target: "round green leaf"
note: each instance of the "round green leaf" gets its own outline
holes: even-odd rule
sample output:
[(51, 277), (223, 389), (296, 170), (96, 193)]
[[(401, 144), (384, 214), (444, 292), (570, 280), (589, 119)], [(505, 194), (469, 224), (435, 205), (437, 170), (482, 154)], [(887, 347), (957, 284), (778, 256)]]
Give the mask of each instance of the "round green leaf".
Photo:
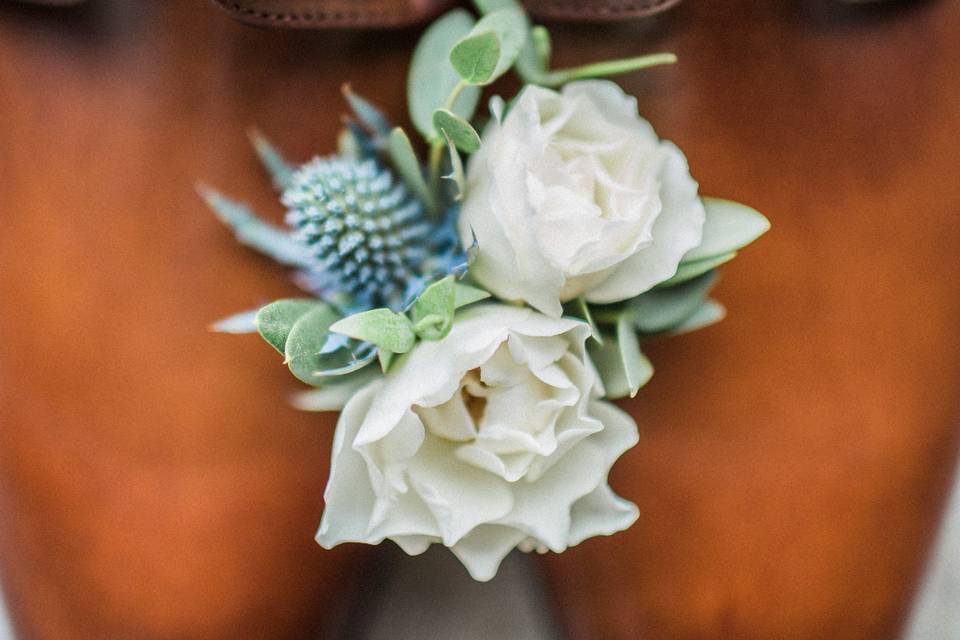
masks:
[(465, 82), (472, 85), (482, 85), (488, 83), (497, 66), (500, 54), (500, 41), (495, 33), (489, 31), (467, 37), (456, 44), (450, 54), (450, 61), (456, 71)]
[(480, 148), (481, 141), (479, 135), (469, 122), (461, 118), (454, 113), (446, 109), (437, 109), (433, 114), (433, 122), (436, 129), (446, 133), (457, 148), (466, 153), (473, 153)]

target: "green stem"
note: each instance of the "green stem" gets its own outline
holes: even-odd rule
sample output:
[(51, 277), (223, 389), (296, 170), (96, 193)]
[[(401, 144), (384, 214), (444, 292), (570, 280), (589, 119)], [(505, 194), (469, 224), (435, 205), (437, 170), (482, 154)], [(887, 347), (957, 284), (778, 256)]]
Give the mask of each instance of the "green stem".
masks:
[(572, 68), (545, 72), (535, 79), (537, 84), (554, 87), (578, 79), (616, 75), (661, 65), (677, 63), (677, 55), (670, 53), (657, 53), (639, 57), (594, 63)]
[(429, 158), (430, 186), (438, 201), (440, 200), (439, 193), (441, 176), (440, 176), (442, 157), (445, 146), (443, 138), (433, 140), (430, 147)]
[(469, 85), (462, 79), (460, 79), (448, 97), (443, 107), (452, 112), (456, 101), (464, 89)]

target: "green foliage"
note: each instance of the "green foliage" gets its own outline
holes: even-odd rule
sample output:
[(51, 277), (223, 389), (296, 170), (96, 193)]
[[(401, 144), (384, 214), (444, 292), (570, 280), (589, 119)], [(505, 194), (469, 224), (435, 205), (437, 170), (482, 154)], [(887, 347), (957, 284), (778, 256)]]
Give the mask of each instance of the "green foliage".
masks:
[(432, 116), (435, 128), (449, 137), (457, 148), (466, 153), (473, 153), (479, 149), (481, 142), (480, 136), (468, 121), (461, 118), (454, 113), (446, 109), (437, 109)]
[(284, 354), (288, 336), (293, 326), (302, 316), (318, 307), (317, 301), (312, 299), (282, 299), (267, 305), (258, 311), (255, 320), (256, 327), (262, 338), (277, 350), (280, 354)]
[(588, 346), (591, 358), (599, 372), (605, 389), (607, 398), (612, 399), (635, 396), (639, 389), (651, 379), (654, 371), (653, 366), (640, 350), (639, 343), (630, 314), (624, 312), (616, 322), (615, 334), (604, 336), (602, 343), (590, 342)]
[(706, 213), (701, 244), (684, 255), (684, 262), (702, 260), (734, 252), (749, 244), (765, 233), (770, 227), (769, 221), (760, 213), (745, 205), (723, 199), (704, 197), (702, 199)]
[(500, 41), (496, 34), (489, 31), (466, 37), (455, 45), (450, 54), (451, 63), (464, 82), (473, 85), (483, 85), (488, 83), (492, 77), (498, 63), (500, 55)]
[(423, 203), (432, 211), (437, 210), (437, 203), (434, 195), (427, 185), (422, 173), (421, 166), (408, 137), (401, 127), (396, 127), (391, 132), (388, 139), (388, 150), (394, 168), (410, 190), (414, 192)]
[(477, 288), (458, 282), (454, 288), (454, 308), (457, 309), (491, 297), (490, 293), (484, 290)]
[(711, 271), (695, 278), (669, 288), (655, 289), (640, 295), (629, 302), (627, 308), (633, 319), (637, 329), (643, 333), (652, 334), (667, 331), (680, 325), (699, 309), (716, 280), (716, 271)]
[(716, 323), (723, 319), (726, 314), (725, 308), (718, 302), (712, 299), (707, 299), (698, 307), (696, 311), (680, 324), (670, 330), (670, 335), (679, 335), (701, 329)]
[(411, 321), (403, 314), (394, 312), (385, 308), (378, 308), (352, 315), (337, 321), (330, 326), (330, 330), (363, 341), (369, 342), (381, 348), (394, 353), (405, 353), (413, 347), (416, 339)]
[(675, 274), (669, 279), (657, 285), (657, 288), (665, 288), (674, 286), (702, 275), (731, 260), (737, 255), (735, 251), (699, 260), (681, 262)]
[(330, 327), (340, 316), (331, 306), (318, 300), (304, 299), (282, 299), (265, 306), (258, 311), (255, 322), (260, 335), (272, 346), (285, 357), (285, 362), (296, 377), (307, 384), (318, 386), (341, 381), (343, 377), (361, 369), (375, 357), (375, 351), (368, 346), (351, 341), (331, 332)]
[[(438, 19), (425, 31), (414, 52), (409, 71), (407, 83), (407, 92), (409, 115), (418, 131), (428, 140), (435, 140), (441, 136), (433, 127), (433, 114), (436, 109), (447, 106), (448, 99), (461, 80), (450, 61), (450, 53), (454, 45), (470, 32), (475, 23), (471, 15), (463, 9), (454, 9)], [(473, 116), (480, 94), (479, 88), (466, 86), (448, 109), (467, 121)]]
[[(460, 74), (462, 80), (473, 85), (485, 85), (493, 82), (511, 68), (516, 61), (526, 40), (529, 23), (526, 14), (521, 8), (513, 6), (503, 6), (483, 16), (473, 27), (469, 34), (454, 45), (450, 53), (451, 63)], [(490, 65), (495, 55), (495, 63), (490, 70)]]
[(410, 316), (383, 308), (379, 308), (349, 316), (334, 323), (329, 330), (369, 343), (378, 347), (381, 366), (386, 372), (395, 354), (404, 354), (412, 349), (417, 339), (437, 341), (447, 337), (453, 325), (455, 310), (489, 297), (489, 292), (457, 282), (454, 276), (448, 276), (427, 287), (410, 306)]
[(440, 340), (448, 334), (453, 324), (455, 305), (455, 294), (456, 282), (454, 276), (448, 276), (426, 288), (415, 302), (411, 312), (417, 335), (421, 338), (427, 340)]
[(443, 133), (446, 144), (448, 148), (451, 166), (451, 173), (444, 177), (454, 183), (456, 190), (453, 200), (458, 201), (462, 200), (465, 192), (466, 185), (466, 181), (464, 169), (462, 161), (456, 148), (448, 133), (445, 130)]

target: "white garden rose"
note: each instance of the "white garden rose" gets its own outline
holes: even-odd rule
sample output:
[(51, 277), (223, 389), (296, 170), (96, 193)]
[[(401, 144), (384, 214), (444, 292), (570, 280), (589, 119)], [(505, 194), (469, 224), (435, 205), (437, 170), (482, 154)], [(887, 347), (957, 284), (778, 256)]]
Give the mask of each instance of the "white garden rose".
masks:
[(683, 153), (672, 143), (660, 140), (650, 124), (637, 114), (637, 102), (612, 81), (587, 80), (568, 84), (560, 92), (528, 85), (501, 122), (493, 121), (484, 133), (480, 150), (469, 161), (466, 194), (459, 221), (461, 238), (467, 247), (476, 235), (480, 253), (470, 272), (483, 286), (503, 299), (524, 301), (550, 316), (561, 316), (561, 303), (581, 296), (592, 303), (610, 303), (634, 297), (673, 275), (683, 255), (700, 243), (705, 212)]
[(614, 494), (606, 482), (613, 461), (638, 441), (637, 426), (627, 414), (602, 399), (601, 382), (584, 349), (590, 328), (576, 320), (551, 318), (528, 309), (490, 303), (459, 313), (451, 333), (441, 341), (420, 343), (383, 378), (365, 387), (346, 404), (336, 428), (329, 481), (325, 494), (326, 506), (316, 540), (327, 549), (344, 542), (379, 543), (388, 537), (411, 555), (422, 553), (433, 542), (449, 547), (476, 580), (489, 580), (512, 548), (561, 551), (587, 538), (622, 531), (637, 519), (637, 507)]

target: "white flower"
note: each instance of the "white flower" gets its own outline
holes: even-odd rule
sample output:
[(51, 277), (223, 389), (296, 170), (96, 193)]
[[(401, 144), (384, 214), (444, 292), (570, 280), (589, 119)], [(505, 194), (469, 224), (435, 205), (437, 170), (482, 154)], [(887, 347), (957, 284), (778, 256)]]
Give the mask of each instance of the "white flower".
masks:
[(583, 295), (588, 302), (609, 303), (631, 298), (674, 275), (683, 254), (700, 244), (705, 212), (682, 152), (670, 142), (660, 140), (650, 124), (638, 115), (636, 100), (610, 81), (592, 80), (567, 84), (560, 92), (528, 85), (501, 123), (493, 122), (484, 133), (480, 150), (469, 160), (466, 195), (459, 222), (462, 241), (469, 246), (475, 232), (480, 253), (470, 272), (486, 288), (506, 300), (523, 300), (548, 315), (560, 317), (561, 303)]
[(481, 305), (459, 314), (451, 333), (441, 341), (420, 343), (384, 378), (368, 385), (348, 402), (337, 424), (325, 509), (316, 540), (327, 549), (343, 542), (378, 543), (389, 537), (412, 556), (424, 552), (432, 542), (449, 546), (476, 580), (489, 580), (512, 548), (560, 551), (591, 536), (612, 534), (631, 525), (638, 515), (635, 505), (616, 496), (606, 482), (609, 469), (620, 454), (638, 442), (637, 426), (627, 414), (600, 398), (603, 392), (596, 372), (585, 353), (588, 326), (575, 320), (550, 318), (532, 310), (504, 305)]

